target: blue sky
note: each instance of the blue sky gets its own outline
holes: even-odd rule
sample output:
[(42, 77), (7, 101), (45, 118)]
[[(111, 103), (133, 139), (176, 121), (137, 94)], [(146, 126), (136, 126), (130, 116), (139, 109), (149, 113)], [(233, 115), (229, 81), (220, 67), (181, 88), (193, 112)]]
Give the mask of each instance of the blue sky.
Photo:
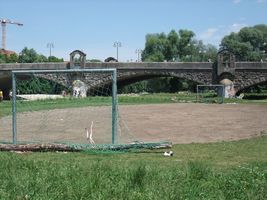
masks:
[(0, 19), (4, 18), (24, 23), (23, 27), (12, 25), (7, 25), (7, 49), (16, 51), (18, 53), (26, 46), (30, 48), (34, 48), (37, 52), (49, 56), (49, 50), (46, 43), (53, 42), (55, 47), (51, 50), (53, 55), (69, 60), (69, 53), (77, 48), (87, 53), (87, 59), (95, 58), (103, 60), (110, 56), (116, 57), (116, 50), (113, 46), (114, 41), (120, 41), (122, 46), (119, 50), (119, 61), (137, 60), (137, 56), (135, 50), (144, 48), (146, 34), (163, 32), (167, 33), (172, 29), (188, 29), (193, 31), (196, 35), (196, 39), (202, 40), (206, 43), (210, 43), (218, 46), (222, 37), (232, 32), (236, 32), (245, 26), (252, 26), (256, 24), (267, 24), (267, 0), (0, 0)]

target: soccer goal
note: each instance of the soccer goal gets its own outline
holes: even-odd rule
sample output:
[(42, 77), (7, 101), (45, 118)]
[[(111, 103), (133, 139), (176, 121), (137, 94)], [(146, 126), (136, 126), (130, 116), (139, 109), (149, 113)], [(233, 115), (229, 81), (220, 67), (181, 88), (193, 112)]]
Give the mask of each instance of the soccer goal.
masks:
[(197, 102), (206, 103), (223, 103), (224, 101), (225, 94), (225, 89), (224, 85), (219, 85), (220, 84), (216, 85), (197, 85)]
[(13, 144), (28, 143), (57, 143), (64, 144), (68, 143), (77, 144), (117, 144), (117, 136), (117, 74), (116, 69), (69, 69), (65, 70), (34, 70), (12, 71), (12, 91), (10, 91), (10, 97), (12, 101), (12, 138)]

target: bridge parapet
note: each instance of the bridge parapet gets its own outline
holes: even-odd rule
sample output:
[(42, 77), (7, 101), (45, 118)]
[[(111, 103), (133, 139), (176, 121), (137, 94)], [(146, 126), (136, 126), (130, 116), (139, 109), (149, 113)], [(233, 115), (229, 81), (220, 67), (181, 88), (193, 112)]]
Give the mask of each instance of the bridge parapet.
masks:
[(68, 65), (68, 62), (62, 62), (60, 63), (20, 63), (0, 64), (0, 71), (4, 71), (21, 70), (37, 70), (41, 69), (43, 70), (48, 69), (46, 70), (57, 69), (66, 69)]
[(207, 62), (190, 62), (192, 63), (186, 62), (137, 62), (118, 62), (110, 63), (106, 62), (100, 63), (101, 62), (96, 63), (88, 62), (90, 63), (86, 63), (85, 67), (88, 68), (117, 68), (118, 70), (123, 69), (171, 69), (205, 69), (212, 70), (213, 66), (213, 63)]
[(239, 70), (254, 70), (256, 71), (267, 70), (267, 62), (236, 62), (236, 69)]
[[(140, 62), (132, 63), (123, 62), (111, 63), (89, 62), (85, 64), (85, 68), (106, 68), (129, 69), (185, 69), (198, 70), (204, 69), (209, 70), (213, 70), (213, 63), (205, 62), (190, 62), (186, 63), (180, 62)], [(41, 70), (50, 69), (48, 70), (55, 69), (67, 69), (69, 66), (69, 62), (63, 62), (59, 63), (22, 63), (4, 64), (0, 64), (0, 71), (25, 70), (36, 69), (34, 70), (43, 69)], [(267, 62), (236, 62), (235, 67), (238, 70), (267, 70)]]

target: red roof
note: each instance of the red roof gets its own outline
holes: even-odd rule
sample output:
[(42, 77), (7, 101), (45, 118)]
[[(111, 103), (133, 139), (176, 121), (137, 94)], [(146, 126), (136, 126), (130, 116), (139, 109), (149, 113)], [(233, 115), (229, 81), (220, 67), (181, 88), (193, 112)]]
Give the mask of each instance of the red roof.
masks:
[(2, 49), (0, 49), (0, 54), (7, 55), (9, 56), (13, 54), (16, 54), (16, 52), (8, 50)]

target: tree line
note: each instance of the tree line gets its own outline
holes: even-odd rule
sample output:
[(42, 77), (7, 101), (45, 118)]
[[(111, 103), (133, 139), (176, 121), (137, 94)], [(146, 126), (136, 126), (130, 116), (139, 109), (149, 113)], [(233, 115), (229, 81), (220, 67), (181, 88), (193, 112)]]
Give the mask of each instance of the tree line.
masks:
[[(204, 61), (215, 62), (218, 50), (226, 48), (234, 53), (239, 61), (265, 61), (267, 52), (267, 25), (263, 24), (259, 24), (252, 27), (245, 27), (236, 33), (233, 32), (223, 37), (219, 46), (219, 49), (215, 46), (211, 44), (204, 44), (202, 40), (197, 40), (193, 31), (184, 29), (181, 29), (177, 31), (172, 30), (168, 33), (150, 33), (146, 35), (145, 46), (142, 52), (141, 58), (143, 62), (173, 62), (177, 61), (184, 62), (199, 62)], [(18, 55), (14, 53), (10, 55), (0, 54), (0, 63), (24, 63), (47, 62), (64, 62), (63, 58), (59, 58), (52, 56), (47, 57), (41, 54), (39, 54), (32, 48), (25, 47)]]
[(222, 39), (218, 50), (214, 45), (210, 44), (205, 44), (200, 40), (195, 39), (195, 35), (194, 31), (182, 29), (176, 32), (175, 30), (171, 30), (168, 34), (164, 33), (155, 33), (146, 35), (145, 47), (142, 53), (142, 61), (163, 62), (163, 61), (172, 62), (176, 61), (185, 62), (196, 62), (206, 61), (215, 62), (217, 53), (219, 49), (228, 49), (234, 53), (239, 61), (266, 61), (267, 45), (267, 25), (261, 24), (263, 25), (256, 25), (252, 27), (245, 27), (241, 29), (237, 34), (233, 32), (226, 36)]
[(41, 54), (39, 54), (32, 48), (28, 49), (30, 48), (25, 47), (18, 55), (15, 53), (9, 55), (1, 53), (0, 54), (0, 63), (36, 63), (55, 62), (64, 62), (63, 58), (58, 58), (54, 56), (51, 56), (47, 57)]

